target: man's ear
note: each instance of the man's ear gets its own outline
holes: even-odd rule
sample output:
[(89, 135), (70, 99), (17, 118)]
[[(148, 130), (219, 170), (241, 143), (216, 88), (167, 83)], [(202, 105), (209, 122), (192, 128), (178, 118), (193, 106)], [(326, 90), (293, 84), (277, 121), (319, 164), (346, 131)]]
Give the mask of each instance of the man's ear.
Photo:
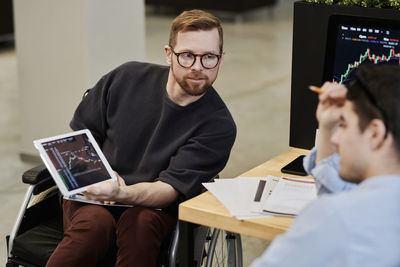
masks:
[(223, 64), (226, 51), (224, 49), (221, 54), (220, 63), (219, 61), (219, 66), (222, 66)]
[(171, 66), (172, 62), (171, 61), (172, 59), (171, 54), (172, 56), (172, 51), (169, 45), (165, 45), (164, 48), (165, 52), (165, 56), (167, 64)]
[(387, 130), (385, 125), (383, 121), (379, 119), (372, 119), (367, 128), (365, 131), (368, 131), (368, 137), (370, 140), (370, 145), (371, 149), (379, 149), (384, 143), (387, 139), (386, 136), (386, 132)]

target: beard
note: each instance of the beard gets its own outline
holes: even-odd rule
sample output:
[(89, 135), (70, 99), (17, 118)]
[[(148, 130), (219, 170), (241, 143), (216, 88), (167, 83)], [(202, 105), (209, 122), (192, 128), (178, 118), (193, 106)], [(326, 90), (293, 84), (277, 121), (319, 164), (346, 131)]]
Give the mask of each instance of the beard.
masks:
[[(173, 67), (171, 66), (172, 71), (176, 81), (185, 92), (186, 93), (191, 96), (199, 96), (203, 94), (210, 88), (211, 88), (212, 82), (210, 82), (209, 78), (201, 73), (202, 72), (192, 72), (189, 74), (185, 75), (181, 78), (174, 74)], [(197, 84), (190, 82), (190, 79), (201, 79), (202, 83)]]

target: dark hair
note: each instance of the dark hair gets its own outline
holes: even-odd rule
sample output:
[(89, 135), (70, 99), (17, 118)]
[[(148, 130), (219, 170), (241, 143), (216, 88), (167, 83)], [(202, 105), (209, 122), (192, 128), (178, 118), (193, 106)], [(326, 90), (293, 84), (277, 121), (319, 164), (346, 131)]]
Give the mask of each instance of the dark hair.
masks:
[(348, 86), (347, 99), (353, 102), (355, 112), (359, 118), (359, 127), (363, 132), (372, 119), (381, 119), (385, 124), (387, 133), (392, 133), (396, 146), (397, 150), (400, 156), (400, 65), (395, 65), (383, 64), (377, 65), (372, 64), (361, 66), (356, 73), (354, 81)]
[(221, 24), (219, 19), (213, 15), (207, 12), (196, 9), (192, 10), (183, 12), (173, 20), (170, 32), (169, 41), (169, 45), (173, 48), (176, 44), (176, 40), (178, 32), (206, 30), (211, 30), (217, 28), (219, 35), (219, 47), (221, 52), (223, 49), (223, 32)]

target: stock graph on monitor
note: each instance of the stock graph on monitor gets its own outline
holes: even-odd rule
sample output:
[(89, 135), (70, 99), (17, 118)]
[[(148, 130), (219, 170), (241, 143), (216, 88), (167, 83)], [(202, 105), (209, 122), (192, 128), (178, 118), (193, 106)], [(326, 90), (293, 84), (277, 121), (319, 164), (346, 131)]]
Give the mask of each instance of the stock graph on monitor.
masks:
[(400, 64), (400, 26), (398, 21), (370, 19), (361, 17), (343, 16), (336, 15), (330, 18), (329, 25), (324, 75), (326, 80), (330, 80), (337, 83), (348, 84), (353, 78), (355, 72), (361, 65), (368, 64)]

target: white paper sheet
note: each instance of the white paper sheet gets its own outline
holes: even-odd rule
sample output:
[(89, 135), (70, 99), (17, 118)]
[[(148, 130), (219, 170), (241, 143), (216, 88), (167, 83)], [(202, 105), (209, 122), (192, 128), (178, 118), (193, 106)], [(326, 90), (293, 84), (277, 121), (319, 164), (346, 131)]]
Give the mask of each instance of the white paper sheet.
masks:
[(266, 201), (262, 203), (262, 210), (264, 211), (276, 213), (281, 214), (293, 215), (294, 216), (298, 214), (303, 208), (317, 197), (316, 189), (314, 181), (310, 179), (293, 178), (289, 178), (283, 177), (278, 182), (270, 196)]
[(210, 192), (229, 210), (230, 214), (240, 220), (247, 219), (271, 216), (294, 216), (306, 205), (311, 201), (316, 198), (316, 192), (315, 185), (312, 179), (302, 178), (290, 178), (282, 177), (268, 176), (266, 177), (243, 177), (235, 178), (217, 179), (212, 183), (202, 183), (206, 188)]
[(264, 214), (259, 214), (252, 211), (253, 201), (260, 179), (267, 179), (264, 177), (238, 177), (240, 178), (224, 179), (217, 179), (212, 183), (203, 183), (204, 186), (228, 209), (232, 216), (236, 217), (239, 219), (243, 219), (263, 217), (268, 216)]

